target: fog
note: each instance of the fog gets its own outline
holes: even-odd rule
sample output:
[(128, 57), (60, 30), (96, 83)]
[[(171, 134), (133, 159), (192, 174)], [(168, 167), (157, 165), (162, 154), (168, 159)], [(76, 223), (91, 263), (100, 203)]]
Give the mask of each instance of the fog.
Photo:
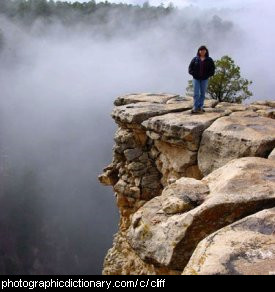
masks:
[[(209, 8), (187, 7), (181, 8), (150, 26), (138, 24), (128, 15), (126, 25), (109, 36), (118, 13), (111, 13), (105, 26), (88, 26), (80, 23), (72, 27), (66, 27), (57, 20), (46, 26), (41, 18), (28, 29), (0, 14), (0, 25), (5, 41), (0, 57), (0, 84), (1, 88), (0, 121), (1, 178), (8, 186), (1, 195), (3, 210), (1, 217), (2, 222), (8, 221), (8, 225), (0, 224), (2, 243), (0, 247), (0, 271), (13, 273), (92, 274), (100, 274), (104, 256), (112, 244), (113, 234), (117, 231), (118, 215), (112, 188), (100, 185), (97, 177), (112, 160), (113, 137), (117, 127), (110, 115), (116, 96), (137, 92), (166, 92), (184, 95), (189, 77), (187, 68), (198, 47), (203, 43), (207, 46), (213, 60), (229, 54), (240, 68), (242, 76), (254, 82), (250, 88), (254, 96), (245, 102), (261, 99), (275, 99), (273, 90), (275, 61), (272, 57), (274, 41), (271, 34), (274, 27), (274, 4), (267, 1), (255, 1), (244, 7)], [(14, 252), (21, 243), (23, 247), (20, 256)], [(27, 262), (22, 262), (29, 254), (33, 257)], [(34, 183), (35, 191), (29, 189)], [(33, 227), (35, 217), (38, 223)], [(120, 14), (122, 21), (126, 15)]]

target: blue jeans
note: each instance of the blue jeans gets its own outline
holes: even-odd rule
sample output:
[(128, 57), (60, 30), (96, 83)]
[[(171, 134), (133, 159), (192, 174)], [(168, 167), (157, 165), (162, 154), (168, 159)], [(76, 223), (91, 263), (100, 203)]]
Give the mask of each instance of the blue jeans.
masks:
[(194, 110), (198, 110), (200, 108), (202, 109), (204, 104), (205, 94), (207, 89), (208, 83), (208, 79), (202, 80), (200, 80), (193, 78), (192, 83), (193, 83), (194, 93)]

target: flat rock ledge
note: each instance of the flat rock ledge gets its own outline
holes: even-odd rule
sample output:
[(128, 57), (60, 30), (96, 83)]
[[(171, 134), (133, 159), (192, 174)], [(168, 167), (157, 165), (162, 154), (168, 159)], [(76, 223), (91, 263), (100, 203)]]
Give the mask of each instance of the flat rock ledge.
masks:
[[(212, 235), (254, 214), (275, 207), (275, 100), (255, 101), (248, 105), (220, 102), (213, 99), (205, 99), (205, 113), (192, 115), (193, 97), (164, 93), (133, 93), (117, 97), (114, 102), (114, 108), (111, 115), (118, 127), (114, 136), (113, 158), (111, 163), (104, 168), (102, 173), (98, 178), (102, 184), (112, 186), (120, 214), (119, 230), (114, 240), (113, 246), (107, 253), (104, 263), (103, 274), (168, 274), (233, 273), (248, 274), (240, 260), (234, 269), (210, 270), (207, 260), (205, 265), (197, 266), (197, 261), (202, 262), (194, 256), (202, 251), (196, 252), (202, 242)], [(224, 253), (220, 252), (214, 260), (220, 260)], [(265, 265), (264, 260), (258, 265)]]

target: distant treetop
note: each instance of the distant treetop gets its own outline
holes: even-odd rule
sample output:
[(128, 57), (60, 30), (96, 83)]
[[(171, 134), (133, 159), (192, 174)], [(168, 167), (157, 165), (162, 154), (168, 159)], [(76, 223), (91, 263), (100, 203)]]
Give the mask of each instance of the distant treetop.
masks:
[(97, 3), (93, 0), (85, 2), (80, 2), (76, 1), (74, 2), (46, 0), (0, 0), (0, 14), (3, 14), (11, 18), (25, 21), (27, 23), (31, 23), (38, 17), (50, 18), (55, 17), (68, 24), (73, 22), (87, 20), (101, 13), (102, 8), (107, 13), (113, 11), (124, 13), (126, 9), (130, 13), (139, 16), (145, 15), (149, 18), (155, 19), (162, 16), (169, 14), (172, 10), (176, 9), (171, 2), (166, 8), (162, 3), (158, 6), (150, 6), (148, 1), (144, 2), (141, 6), (137, 4), (136, 5), (123, 3), (113, 3), (106, 1)]

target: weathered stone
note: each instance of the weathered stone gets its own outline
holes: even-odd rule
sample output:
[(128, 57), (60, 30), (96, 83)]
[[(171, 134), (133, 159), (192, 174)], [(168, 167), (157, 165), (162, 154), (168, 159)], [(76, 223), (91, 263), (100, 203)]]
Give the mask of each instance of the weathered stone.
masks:
[(220, 107), (224, 107), (237, 106), (244, 106), (242, 104), (238, 103), (225, 102), (223, 101), (224, 102), (219, 102), (216, 107), (216, 108)]
[(156, 268), (154, 265), (143, 262), (136, 254), (129, 245), (125, 237), (124, 233), (120, 231), (114, 238), (113, 246), (108, 252), (104, 260), (104, 267), (103, 274), (106, 275), (179, 275), (180, 273), (179, 271), (175, 271), (165, 268)]
[(140, 186), (141, 178), (142, 177), (136, 177), (135, 180), (135, 186), (139, 186), (138, 187)]
[(126, 168), (122, 166), (120, 167), (118, 167), (119, 174), (119, 178), (120, 177), (126, 173), (127, 173)]
[(97, 177), (102, 184), (107, 185), (112, 185), (116, 184), (119, 178), (118, 177), (118, 170), (113, 163), (112, 163), (103, 169), (103, 173)]
[(193, 107), (193, 97), (189, 96), (176, 96), (178, 97), (174, 97), (170, 99), (166, 102), (167, 104), (182, 103), (188, 104), (188, 107), (191, 108)]
[(212, 171), (225, 164), (232, 159), (240, 157), (251, 156), (262, 157), (266, 157), (275, 146), (275, 120), (252, 114), (248, 114), (247, 116), (241, 116), (242, 112), (236, 112), (228, 116), (219, 118), (209, 127), (203, 133), (198, 154), (198, 165), (200, 170), (204, 176), (208, 174)]
[[(151, 253), (161, 253), (163, 257), (168, 252), (167, 256), (169, 257), (169, 249), (171, 243), (172, 247), (176, 241), (173, 235), (174, 230), (182, 229), (185, 225), (178, 226), (176, 218), (181, 214), (176, 214), (179, 212), (183, 212), (191, 209), (202, 203), (209, 192), (207, 185), (197, 180), (190, 178), (182, 178), (164, 189), (162, 195), (154, 198), (147, 203), (135, 213), (132, 219), (132, 226), (128, 234), (128, 238), (131, 245), (143, 260), (148, 260)], [(169, 218), (174, 218), (175, 220), (168, 227), (167, 225)], [(165, 231), (160, 227), (164, 224)], [(176, 200), (177, 204), (172, 205)], [(156, 248), (159, 251), (152, 250)]]
[(254, 111), (263, 110), (267, 110), (272, 108), (266, 105), (260, 105), (252, 104), (248, 106), (248, 109), (250, 109)]
[(149, 156), (151, 159), (155, 159), (159, 156), (160, 152), (159, 153), (158, 149), (154, 146), (150, 149)]
[(155, 141), (155, 146), (161, 154), (161, 156), (166, 156), (167, 161), (170, 164), (165, 167), (169, 169), (173, 169), (177, 172), (184, 172), (185, 168), (188, 166), (196, 163), (196, 152), (180, 147), (177, 146), (166, 142), (160, 141)]
[(128, 178), (129, 177), (124, 178), (123, 180), (123, 178), (119, 179), (119, 180), (114, 186), (114, 191), (121, 195), (128, 197), (133, 197), (131, 198), (139, 199), (140, 197), (140, 189), (137, 187), (127, 182)]
[(134, 187), (130, 187), (130, 189), (132, 197), (137, 198), (141, 197), (140, 196), (140, 188), (136, 186), (132, 186)]
[(104, 168), (103, 167), (103, 171), (112, 170), (114, 170), (112, 169), (116, 166), (112, 163), (111, 163), (108, 165)]
[[(174, 103), (189, 103), (190, 108), (192, 108), (194, 103), (194, 98), (191, 96), (178, 96), (170, 99), (166, 102), (167, 104)], [(205, 98), (204, 104), (204, 108), (213, 108), (219, 103), (218, 100), (213, 99), (209, 98)]]
[(248, 117), (252, 118), (255, 117), (260, 117), (260, 114), (252, 110), (248, 110), (246, 111), (239, 111), (233, 112), (229, 115), (232, 117), (236, 117), (234, 118), (241, 117), (239, 118)]
[(138, 170), (142, 169), (146, 167), (143, 163), (139, 162), (132, 162), (127, 166), (128, 170)]
[(146, 131), (147, 136), (154, 140), (162, 138), (161, 137), (161, 135), (152, 131)]
[(215, 108), (219, 109), (217, 108), (229, 110), (233, 112), (238, 111), (246, 111), (248, 108), (248, 106), (242, 104), (234, 103), (224, 102), (222, 102), (218, 103), (215, 107)]
[(169, 185), (176, 182), (177, 178), (173, 177), (169, 178), (168, 182), (167, 180), (168, 184)]
[(137, 159), (140, 161), (144, 163), (147, 161), (148, 161), (149, 157), (148, 159), (148, 153), (147, 152), (143, 152), (142, 155)]
[(143, 169), (133, 171), (132, 169), (131, 173), (133, 174), (133, 176), (137, 177), (142, 176), (147, 173), (147, 168), (145, 167), (146, 168), (141, 168)]
[(121, 179), (127, 183), (129, 180), (129, 176), (126, 172), (125, 174), (121, 176)]
[(140, 199), (146, 201), (148, 201), (155, 197), (159, 196), (162, 190), (162, 186), (156, 181), (152, 183), (152, 185), (144, 187), (141, 187), (141, 192)]
[(203, 176), (197, 164), (189, 166), (186, 169), (185, 176), (188, 177), (199, 179), (201, 179)]
[(119, 193), (124, 193), (125, 189), (127, 185), (127, 183), (121, 178), (114, 186), (114, 190)]
[(275, 208), (256, 213), (219, 230), (206, 238), (199, 243), (183, 273), (185, 275), (215, 275), (219, 274), (236, 275), (270, 275), (275, 273)]
[(275, 119), (275, 108), (267, 108), (269, 109), (261, 110), (257, 110), (256, 112), (260, 115), (264, 117)]
[(144, 121), (151, 117), (165, 114), (171, 112), (179, 112), (184, 111), (190, 109), (190, 105), (185, 103), (173, 104), (165, 104), (145, 102), (141, 102), (137, 103), (134, 103), (126, 105), (118, 106), (114, 108), (111, 114), (112, 118), (118, 123), (129, 124), (140, 124)]
[(179, 97), (180, 96), (176, 94), (158, 93), (160, 94), (144, 93), (131, 93), (133, 94), (129, 94), (117, 97), (114, 102), (114, 105), (119, 106), (124, 105), (141, 102), (161, 103), (163, 104), (170, 100), (170, 99)]
[[(186, 212), (169, 215), (164, 212), (163, 207), (166, 198), (179, 197), (172, 192), (167, 196), (159, 196), (152, 199), (137, 211), (133, 216), (131, 221), (131, 225), (127, 234), (129, 242), (132, 247), (143, 260), (149, 263), (153, 263), (157, 266), (164, 266), (174, 269), (183, 269), (187, 263), (198, 243), (205, 237), (219, 229), (233, 222), (262, 209), (275, 206), (275, 166), (272, 160), (256, 157), (246, 157), (232, 160), (222, 167), (214, 171), (200, 181), (189, 178), (184, 178), (185, 182), (193, 180), (194, 187), (185, 183), (184, 187), (188, 186), (184, 192), (192, 192), (195, 199), (191, 203), (194, 208)], [(210, 191), (209, 195), (205, 190), (208, 186)], [(168, 185), (166, 191), (167, 192), (172, 185)]]
[(115, 144), (112, 148), (112, 149), (114, 153), (123, 154), (123, 151), (129, 148), (129, 146), (125, 144)]
[(275, 101), (273, 100), (257, 100), (259, 101), (255, 101), (250, 104), (255, 105), (262, 105), (269, 106), (274, 108), (275, 106)]
[[(133, 208), (136, 201), (134, 200), (133, 199), (133, 198), (125, 196), (124, 195), (120, 193), (116, 193), (116, 195), (117, 205), (121, 212), (124, 212), (128, 210), (126, 209), (130, 209)], [(123, 215), (125, 215), (124, 213)]]
[(141, 148), (136, 148), (132, 149), (126, 149), (124, 152), (125, 158), (126, 156), (127, 161), (129, 161), (129, 162), (141, 156), (142, 154), (143, 153)]
[(158, 184), (159, 178), (159, 174), (148, 174), (150, 175), (146, 175), (142, 177), (141, 182), (141, 186), (146, 186), (150, 188), (150, 187), (154, 188), (153, 184), (157, 181)]
[(136, 144), (141, 147), (145, 146), (148, 141), (148, 137), (145, 132), (144, 130), (137, 129), (133, 129), (133, 133)]
[(161, 136), (161, 140), (174, 144), (180, 145), (192, 151), (196, 151), (198, 149), (202, 133), (208, 127), (218, 118), (227, 114), (224, 110), (212, 108), (214, 109), (206, 109), (205, 108), (206, 112), (200, 115), (191, 115), (189, 111), (178, 113), (172, 113), (166, 114), (159, 116), (150, 118), (141, 124), (148, 130), (155, 132)]
[(151, 166), (148, 168), (148, 173), (150, 174), (154, 174), (157, 175), (155, 174), (161, 175), (155, 165)]
[(162, 206), (162, 210), (167, 214), (171, 214), (182, 213), (192, 209), (196, 206), (201, 204), (209, 192), (208, 186), (206, 184), (202, 184), (198, 181), (194, 179), (190, 178), (180, 178), (182, 179), (175, 180), (173, 184), (171, 180), (171, 182), (163, 191), (160, 199)]
[(114, 140), (118, 145), (122, 144), (125, 145), (126, 148), (132, 148), (136, 147), (136, 143), (135, 141), (133, 132), (127, 129), (124, 129), (120, 127), (116, 130), (114, 138)]
[(185, 212), (191, 209), (192, 207), (191, 205), (186, 202), (185, 202), (180, 199), (175, 197), (170, 197), (172, 198), (168, 198), (163, 205), (163, 211), (167, 214), (173, 214)]
[(189, 150), (185, 148), (162, 141), (156, 140), (155, 142), (155, 146), (158, 150), (160, 154), (157, 159), (158, 170), (162, 173), (162, 177), (161, 181), (163, 185), (166, 185), (168, 180), (172, 176), (180, 177), (183, 176), (187, 176), (186, 171), (188, 167), (197, 163), (197, 153)]

